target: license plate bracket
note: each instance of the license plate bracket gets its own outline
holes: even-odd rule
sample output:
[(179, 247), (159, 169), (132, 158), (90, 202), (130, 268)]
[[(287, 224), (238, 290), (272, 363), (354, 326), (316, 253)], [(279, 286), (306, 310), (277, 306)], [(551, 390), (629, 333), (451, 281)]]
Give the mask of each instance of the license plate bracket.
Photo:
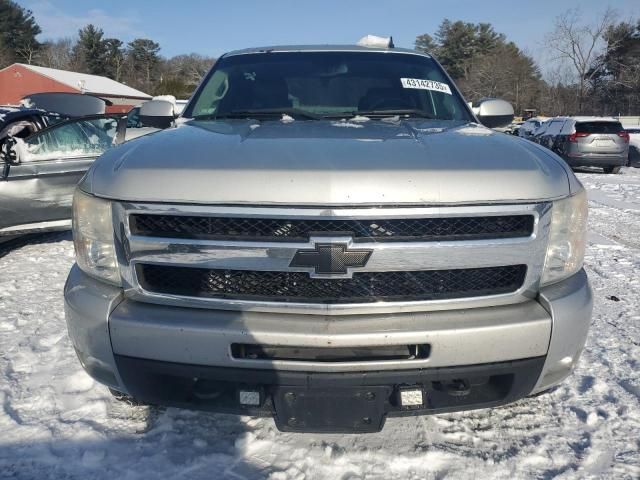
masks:
[(288, 387), (284, 386), (276, 388), (272, 395), (276, 412), (275, 419), (278, 430), (284, 431), (324, 433), (367, 433), (380, 431), (384, 425), (385, 417), (385, 405), (393, 391), (392, 387), (376, 386), (372, 387), (314, 388), (292, 386)]

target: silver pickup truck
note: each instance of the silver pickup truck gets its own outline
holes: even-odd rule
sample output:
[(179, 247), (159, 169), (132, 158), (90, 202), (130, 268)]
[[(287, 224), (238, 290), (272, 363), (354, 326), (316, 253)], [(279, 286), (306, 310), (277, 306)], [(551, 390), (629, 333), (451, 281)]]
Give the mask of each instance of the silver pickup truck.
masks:
[(73, 224), (77, 263), (70, 272), (64, 291), (68, 331), (85, 371), (114, 392), (144, 402), (247, 415), (272, 416), (281, 431), (368, 432), (381, 430), (387, 417), (437, 413), (498, 406), (551, 388), (570, 374), (584, 346), (592, 310), (592, 296), (583, 265), (587, 210), (585, 190), (562, 159), (537, 144), (485, 128), (509, 123), (514, 111), (501, 100), (486, 100), (470, 108), (441, 66), (429, 55), (388, 46), (295, 46), (240, 50), (222, 56), (203, 80), (174, 127), (107, 150), (92, 166), (75, 192)]

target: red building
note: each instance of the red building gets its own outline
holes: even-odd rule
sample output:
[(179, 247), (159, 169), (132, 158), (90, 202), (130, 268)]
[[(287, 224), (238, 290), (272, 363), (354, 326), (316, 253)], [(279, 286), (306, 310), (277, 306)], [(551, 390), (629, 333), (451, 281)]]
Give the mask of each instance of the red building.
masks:
[(0, 105), (18, 105), (21, 99), (30, 94), (37, 93), (58, 92), (85, 93), (100, 97), (111, 102), (112, 106), (107, 106), (107, 113), (126, 113), (134, 106), (152, 98), (147, 94), (121, 83), (105, 77), (49, 68), (16, 63), (0, 70)]

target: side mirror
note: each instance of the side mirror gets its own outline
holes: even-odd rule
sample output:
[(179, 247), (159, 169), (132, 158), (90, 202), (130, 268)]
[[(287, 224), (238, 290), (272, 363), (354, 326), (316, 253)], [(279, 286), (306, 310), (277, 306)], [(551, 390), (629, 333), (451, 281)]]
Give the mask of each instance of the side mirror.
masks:
[(480, 122), (487, 127), (492, 128), (507, 126), (513, 121), (514, 115), (514, 110), (510, 103), (500, 99), (484, 99), (472, 105), (472, 110)]
[(139, 118), (143, 125), (162, 129), (169, 128), (175, 119), (174, 107), (174, 103), (164, 100), (150, 100), (150, 101), (143, 103), (140, 108)]

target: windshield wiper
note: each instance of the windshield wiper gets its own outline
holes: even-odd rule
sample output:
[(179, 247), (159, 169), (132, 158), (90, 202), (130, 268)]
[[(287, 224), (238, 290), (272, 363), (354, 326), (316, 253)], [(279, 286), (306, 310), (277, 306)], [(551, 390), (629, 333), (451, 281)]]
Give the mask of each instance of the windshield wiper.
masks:
[(416, 117), (430, 119), (435, 119), (435, 117), (425, 111), (418, 109), (398, 109), (388, 110), (371, 110), (353, 111), (323, 115), (322, 119), (337, 119), (354, 117), (358, 116), (365, 117), (371, 117), (378, 118), (398, 116), (399, 117)]
[(196, 120), (206, 120), (225, 119), (244, 118), (277, 117), (284, 115), (288, 115), (294, 118), (300, 118), (313, 120), (317, 120), (321, 118), (306, 111), (294, 108), (284, 108), (280, 109), (260, 109), (234, 110), (227, 112), (200, 115), (193, 117)]
[(417, 117), (421, 118), (434, 119), (435, 117), (428, 113), (423, 110), (417, 109), (386, 109), (382, 110), (370, 110), (349, 112), (354, 116), (379, 117), (390, 117), (394, 116), (405, 117)]

